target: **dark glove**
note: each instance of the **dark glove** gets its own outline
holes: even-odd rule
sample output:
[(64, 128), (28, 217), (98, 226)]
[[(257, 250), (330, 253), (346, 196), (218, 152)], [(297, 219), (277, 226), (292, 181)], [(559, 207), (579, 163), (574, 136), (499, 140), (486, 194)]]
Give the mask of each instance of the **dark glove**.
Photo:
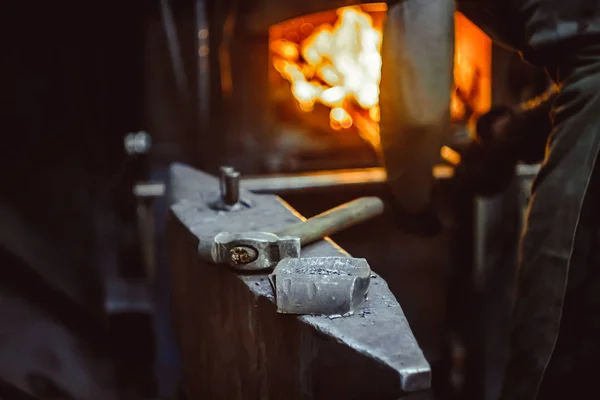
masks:
[(516, 165), (519, 159), (517, 136), (512, 133), (519, 123), (517, 114), (511, 109), (506, 107), (494, 109), (480, 117), (476, 125), (476, 136), (460, 150), (462, 160), (455, 172), (455, 180), (460, 187), (477, 195), (488, 196), (498, 194), (507, 189), (513, 179)]

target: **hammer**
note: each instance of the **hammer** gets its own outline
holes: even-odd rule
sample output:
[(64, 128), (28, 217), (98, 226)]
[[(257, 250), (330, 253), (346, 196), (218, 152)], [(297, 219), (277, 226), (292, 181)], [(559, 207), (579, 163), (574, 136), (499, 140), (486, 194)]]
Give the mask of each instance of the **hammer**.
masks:
[(260, 232), (233, 233), (223, 232), (216, 235), (212, 240), (200, 241), (199, 250), (199, 255), (211, 262), (219, 264), (226, 264), (238, 270), (247, 271), (257, 271), (274, 268), (283, 258), (299, 258), (301, 247), (319, 240), (382, 214), (384, 207), (382, 200), (376, 197), (362, 197), (336, 207), (307, 220), (287, 227), (276, 233)]

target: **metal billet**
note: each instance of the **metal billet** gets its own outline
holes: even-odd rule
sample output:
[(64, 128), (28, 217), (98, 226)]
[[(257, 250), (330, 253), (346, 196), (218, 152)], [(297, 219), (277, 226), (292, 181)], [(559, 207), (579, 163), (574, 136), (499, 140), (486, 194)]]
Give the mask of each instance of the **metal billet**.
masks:
[(300, 254), (300, 239), (293, 237), (280, 237), (272, 233), (260, 232), (237, 233), (235, 234), (224, 232), (216, 235), (212, 243), (211, 256), (213, 262), (219, 264), (225, 264), (242, 271), (254, 271), (268, 269), (275, 267), (280, 260), (284, 258), (297, 258)]
[(371, 274), (371, 270), (367, 260), (360, 258), (338, 257), (315, 257), (311, 258), (289, 258), (281, 260), (269, 277), (276, 296), (276, 304), (278, 313), (295, 314), (306, 314), (336, 316), (344, 316), (353, 314), (367, 298)]

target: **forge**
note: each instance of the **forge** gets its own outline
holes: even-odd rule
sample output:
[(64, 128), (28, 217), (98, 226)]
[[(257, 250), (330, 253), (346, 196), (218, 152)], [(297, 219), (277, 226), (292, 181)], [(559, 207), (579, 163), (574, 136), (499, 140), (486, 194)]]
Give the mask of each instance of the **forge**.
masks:
[[(408, 133), (410, 126), (433, 124), (446, 131), (447, 145), (452, 141), (452, 132), (459, 131), (475, 116), (489, 109), (491, 102), (492, 41), (459, 12), (454, 15), (454, 30), (437, 21), (442, 13), (438, 4), (425, 6), (411, 2), (393, 3), (327, 1), (323, 0), (280, 5), (270, 1), (237, 7), (215, 4), (213, 9), (198, 14), (200, 114), (203, 133), (195, 138), (197, 154), (205, 170), (216, 173), (219, 165), (233, 165), (245, 174), (290, 173), (383, 166), (385, 149), (395, 147), (395, 141), (414, 141)], [(458, 160), (445, 146), (438, 161), (451, 165)], [(443, 58), (454, 50), (454, 79), (449, 77), (452, 57)], [(436, 60), (426, 61), (425, 50), (430, 51), (440, 54)], [(389, 17), (395, 13), (395, 23), (387, 24)], [(444, 115), (451, 108), (451, 120)]]
[[(269, 71), (270, 95), (274, 110), (274, 119), (279, 126), (304, 125), (315, 134), (334, 135), (341, 141), (357, 134), (375, 149), (380, 149), (380, 90), (382, 63), (381, 47), (383, 39), (383, 28), (388, 7), (386, 3), (372, 3), (356, 6), (345, 7), (299, 17), (273, 25), (269, 30), (269, 44), (271, 64)], [(451, 120), (458, 124), (467, 122), (474, 114), (478, 115), (487, 111), (491, 103), (491, 40), (460, 13), (455, 13), (455, 41), (454, 86), (451, 92)], [(442, 158), (451, 156), (442, 153)]]
[[(290, 123), (297, 109), (311, 114), (307, 116), (300, 114), (300, 121), (312, 121), (313, 130), (327, 134), (327, 114), (330, 130), (337, 131), (354, 128), (361, 136), (375, 147), (379, 147), (379, 89), (382, 63), (381, 50), (383, 23), (387, 6), (383, 4), (372, 4), (359, 7), (347, 7), (297, 18), (272, 26), (269, 31), (269, 37), (272, 65), (270, 78), (275, 114), (282, 123)], [(290, 102), (290, 93), (294, 100)]]

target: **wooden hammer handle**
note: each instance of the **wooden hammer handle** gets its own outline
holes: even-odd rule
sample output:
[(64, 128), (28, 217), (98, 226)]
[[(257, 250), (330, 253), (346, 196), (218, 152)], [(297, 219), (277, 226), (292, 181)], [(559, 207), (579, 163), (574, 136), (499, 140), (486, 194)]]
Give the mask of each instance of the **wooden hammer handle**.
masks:
[(305, 221), (290, 226), (276, 233), (279, 237), (290, 236), (300, 238), (301, 245), (309, 244), (368, 220), (383, 213), (384, 208), (384, 204), (382, 200), (376, 197), (362, 197), (336, 207), (311, 218)]

